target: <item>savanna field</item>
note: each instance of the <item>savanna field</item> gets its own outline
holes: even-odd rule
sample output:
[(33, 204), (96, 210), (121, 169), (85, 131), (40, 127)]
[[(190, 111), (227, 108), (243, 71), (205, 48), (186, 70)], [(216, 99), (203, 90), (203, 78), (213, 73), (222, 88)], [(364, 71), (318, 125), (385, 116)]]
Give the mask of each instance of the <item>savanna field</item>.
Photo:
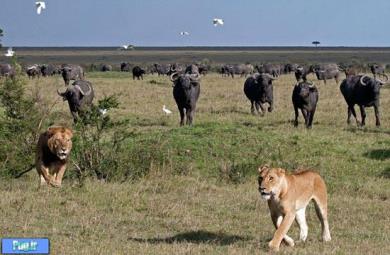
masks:
[[(193, 127), (179, 127), (179, 113), (172, 95), (172, 83), (167, 76), (146, 75), (144, 80), (133, 80), (130, 73), (110, 72), (87, 72), (86, 79), (94, 85), (96, 101), (110, 95), (117, 95), (119, 107), (108, 112), (113, 120), (127, 120), (124, 129), (129, 134), (124, 141), (124, 152), (119, 155), (122, 161), (136, 162), (132, 169), (143, 172), (125, 180), (118, 178), (105, 182), (86, 177), (81, 186), (74, 174), (78, 170), (70, 163), (61, 188), (38, 188), (38, 176), (34, 170), (17, 179), (9, 178), (0, 180), (0, 237), (49, 237), (51, 245), (51, 254), (266, 254), (274, 231), (267, 204), (259, 195), (257, 183), (257, 167), (264, 164), (293, 170), (298, 168), (313, 169), (319, 172), (327, 184), (329, 205), (328, 212), (332, 241), (326, 244), (321, 241), (321, 227), (312, 204), (307, 209), (309, 234), (306, 243), (299, 242), (299, 228), (295, 222), (288, 233), (297, 242), (295, 247), (281, 246), (280, 254), (390, 254), (390, 85), (383, 86), (381, 93), (381, 127), (376, 128), (373, 108), (367, 108), (366, 128), (346, 124), (347, 106), (335, 81), (319, 82), (310, 75), (319, 89), (319, 100), (312, 130), (306, 130), (301, 113), (297, 129), (293, 125), (294, 113), (291, 100), (292, 89), (296, 81), (293, 75), (284, 75), (274, 82), (275, 111), (262, 117), (250, 114), (250, 104), (243, 92), (244, 78), (228, 78), (212, 72), (201, 78), (201, 91)], [(26, 94), (38, 96), (46, 105), (52, 106), (50, 120), (42, 126), (42, 131), (50, 124), (73, 125), (66, 101), (58, 100), (57, 89), (65, 89), (61, 76), (27, 80)], [(174, 113), (166, 116), (161, 109), (164, 103)], [(75, 139), (81, 134), (75, 131)], [(78, 151), (72, 151), (72, 159)]]

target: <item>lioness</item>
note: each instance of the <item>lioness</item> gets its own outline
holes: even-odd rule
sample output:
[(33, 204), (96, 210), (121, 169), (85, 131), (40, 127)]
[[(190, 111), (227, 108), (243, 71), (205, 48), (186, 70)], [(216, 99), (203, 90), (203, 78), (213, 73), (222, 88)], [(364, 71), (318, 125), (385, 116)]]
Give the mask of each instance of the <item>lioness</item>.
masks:
[(318, 173), (311, 171), (300, 171), (293, 174), (288, 174), (284, 169), (276, 168), (270, 168), (266, 165), (258, 169), (259, 173), (258, 184), (261, 197), (267, 200), (271, 215), (272, 220), (276, 230), (272, 239), (268, 244), (271, 250), (278, 251), (282, 239), (290, 246), (294, 246), (294, 241), (287, 233), (295, 218), (300, 228), (300, 240), (305, 241), (308, 233), (308, 227), (306, 222), (305, 211), (310, 200), (314, 200), (316, 212), (322, 227), (322, 237), (323, 241), (330, 241), (331, 239), (327, 216), (327, 197), (326, 186), (322, 178)]
[(40, 184), (42, 185), (46, 184), (57, 187), (60, 187), (64, 173), (66, 169), (67, 160), (70, 153), (72, 147), (72, 143), (71, 139), (73, 135), (72, 130), (62, 127), (49, 127), (48, 130), (41, 134), (38, 141), (37, 145), (36, 156), (36, 168), (40, 178)]

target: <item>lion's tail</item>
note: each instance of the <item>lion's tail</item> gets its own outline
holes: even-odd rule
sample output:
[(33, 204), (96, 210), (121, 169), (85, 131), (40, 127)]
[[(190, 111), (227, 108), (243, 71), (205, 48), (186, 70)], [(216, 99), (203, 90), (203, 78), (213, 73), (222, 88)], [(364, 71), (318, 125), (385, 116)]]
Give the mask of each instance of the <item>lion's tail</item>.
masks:
[(30, 171), (34, 168), (35, 164), (31, 164), (28, 169), (23, 171), (24, 172), (19, 173), (14, 176), (15, 178), (19, 178)]

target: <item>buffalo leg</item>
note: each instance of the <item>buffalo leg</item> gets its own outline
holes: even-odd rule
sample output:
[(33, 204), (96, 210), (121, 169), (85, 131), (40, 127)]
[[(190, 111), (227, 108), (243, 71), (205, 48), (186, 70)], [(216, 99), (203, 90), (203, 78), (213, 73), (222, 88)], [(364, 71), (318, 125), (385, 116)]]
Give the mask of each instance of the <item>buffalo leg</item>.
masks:
[(365, 107), (361, 105), (358, 107), (360, 107), (361, 117), (362, 118), (361, 122), (361, 126), (365, 126), (365, 122), (366, 116)]
[(380, 115), (378, 105), (374, 105), (374, 108), (376, 120), (376, 126), (380, 126)]
[(298, 117), (299, 115), (298, 108), (295, 104), (294, 107), (295, 115), (294, 126), (297, 127), (298, 125)]
[(261, 102), (256, 102), (256, 108), (259, 109), (259, 107), (261, 111), (260, 115), (261, 113), (261, 117), (262, 115), (263, 117), (265, 110)]
[(187, 109), (186, 113), (187, 117), (187, 123), (188, 125), (192, 125), (193, 119), (195, 112), (195, 107), (192, 107), (194, 108), (190, 108), (192, 109), (190, 110)]
[(254, 101), (251, 101), (251, 113), (254, 114), (255, 114), (255, 105), (254, 107), (255, 103)]
[(311, 128), (312, 126), (312, 124), (315, 112), (316, 109), (314, 108), (310, 113), (309, 124), (308, 128)]
[(347, 123), (350, 124), (350, 120), (351, 114), (353, 115), (356, 121), (357, 125), (359, 125), (359, 123), (357, 119), (356, 113), (353, 105), (349, 106), (348, 107), (348, 114)]
[(273, 108), (273, 102), (267, 102), (269, 103), (268, 112), (272, 112)]
[(180, 107), (179, 109), (180, 115), (180, 120), (181, 118), (180, 122), (180, 126), (183, 126), (184, 124), (184, 120), (185, 114), (184, 113), (184, 109)]
[(307, 127), (308, 123), (308, 114), (306, 110), (307, 109), (301, 109), (302, 114), (304, 118), (306, 127)]

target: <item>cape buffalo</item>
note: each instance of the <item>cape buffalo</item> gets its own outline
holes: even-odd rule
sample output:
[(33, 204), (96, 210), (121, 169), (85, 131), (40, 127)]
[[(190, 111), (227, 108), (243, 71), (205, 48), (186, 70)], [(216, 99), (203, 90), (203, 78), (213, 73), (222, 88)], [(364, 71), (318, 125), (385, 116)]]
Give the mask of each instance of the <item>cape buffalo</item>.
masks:
[(154, 72), (155, 72), (159, 75), (157, 76), (163, 75), (167, 75), (168, 72), (170, 68), (170, 66), (165, 64), (158, 64), (156, 63), (152, 66), (154, 66)]
[(41, 67), (38, 65), (32, 65), (27, 68), (26, 72), (29, 78), (34, 79), (36, 77), (38, 77), (38, 79), (41, 75)]
[(342, 93), (348, 106), (348, 112), (347, 123), (350, 124), (351, 113), (355, 119), (357, 124), (359, 125), (354, 107), (355, 103), (359, 106), (361, 114), (361, 126), (365, 126), (365, 120), (366, 116), (365, 107), (374, 107), (375, 114), (376, 120), (376, 126), (380, 126), (379, 106), (380, 90), (383, 84), (388, 81), (388, 78), (385, 74), (386, 81), (382, 81), (378, 79), (372, 78), (366, 75), (358, 75), (347, 78), (343, 81), (340, 86), (341, 93)]
[(314, 68), (314, 73), (315, 73), (318, 80), (323, 80), (324, 82), (324, 84), (326, 84), (326, 80), (331, 79), (335, 79), (336, 83), (340, 82), (339, 81), (339, 74), (340, 76), (339, 68), (337, 64), (323, 64), (319, 65), (316, 65)]
[(185, 113), (186, 115), (186, 125), (192, 125), (196, 107), (196, 104), (200, 94), (200, 74), (196, 73), (190, 74), (191, 73), (184, 74), (174, 73), (169, 77), (173, 83), (173, 95), (180, 113), (180, 126), (184, 126)]
[(0, 77), (12, 77), (10, 78), (14, 77), (15, 73), (15, 71), (14, 69), (11, 65), (7, 64), (0, 64)]
[(136, 66), (132, 69), (133, 79), (134, 81), (136, 77), (139, 81), (141, 77), (142, 81), (143, 79), (143, 75), (145, 74), (145, 70), (138, 66)]
[(100, 69), (102, 72), (109, 72), (113, 70), (112, 66), (108, 64), (103, 64)]
[(295, 117), (294, 126), (298, 126), (298, 109), (301, 109), (302, 114), (305, 120), (305, 124), (308, 129), (312, 127), (313, 118), (315, 113), (318, 100), (319, 97), (317, 88), (313, 84), (306, 81), (304, 81), (296, 84), (293, 90), (292, 97), (293, 107), (294, 105)]
[(57, 68), (59, 67), (52, 64), (47, 64), (49, 65), (42, 65), (41, 68), (41, 72), (42, 76), (47, 77), (47, 76), (51, 76), (61, 73), (60, 68)]
[(78, 65), (69, 65), (65, 64), (67, 65), (63, 65), (61, 70), (62, 76), (64, 80), (66, 86), (68, 86), (71, 79), (72, 80), (83, 80), (84, 78), (84, 71), (82, 67)]
[(94, 96), (94, 91), (91, 83), (87, 81), (83, 80), (78, 80), (73, 82), (72, 86), (68, 86), (65, 92), (61, 92), (57, 90), (58, 95), (62, 97), (64, 101), (67, 100), (68, 102), (69, 108), (73, 117), (75, 124), (80, 116), (91, 107)]
[(308, 80), (307, 79), (307, 75), (313, 72), (314, 72), (314, 66), (309, 66), (303, 65), (305, 66), (298, 66), (295, 71), (295, 76), (297, 81), (303, 80), (304, 81)]
[(121, 62), (120, 68), (121, 72), (130, 72), (131, 65), (129, 65), (131, 64), (127, 62), (123, 62), (122, 64)]
[(281, 65), (277, 64), (264, 64), (259, 66), (257, 64), (256, 67), (255, 67), (260, 74), (266, 73), (272, 75), (274, 78), (280, 76), (281, 72), (283, 68)]
[(265, 110), (264, 109), (263, 104), (267, 103), (269, 104), (268, 111), (272, 113), (273, 107), (273, 86), (272, 82), (276, 79), (269, 74), (259, 74), (257, 73), (247, 78), (244, 84), (244, 92), (247, 97), (251, 102), (251, 110), (252, 114), (255, 114), (255, 107), (258, 114), (259, 112), (259, 107), (261, 110), (261, 115), (264, 115)]
[(373, 64), (369, 66), (372, 73), (375, 79), (376, 77), (377, 73), (378, 75), (382, 75), (382, 77), (385, 73), (385, 65), (384, 65)]

